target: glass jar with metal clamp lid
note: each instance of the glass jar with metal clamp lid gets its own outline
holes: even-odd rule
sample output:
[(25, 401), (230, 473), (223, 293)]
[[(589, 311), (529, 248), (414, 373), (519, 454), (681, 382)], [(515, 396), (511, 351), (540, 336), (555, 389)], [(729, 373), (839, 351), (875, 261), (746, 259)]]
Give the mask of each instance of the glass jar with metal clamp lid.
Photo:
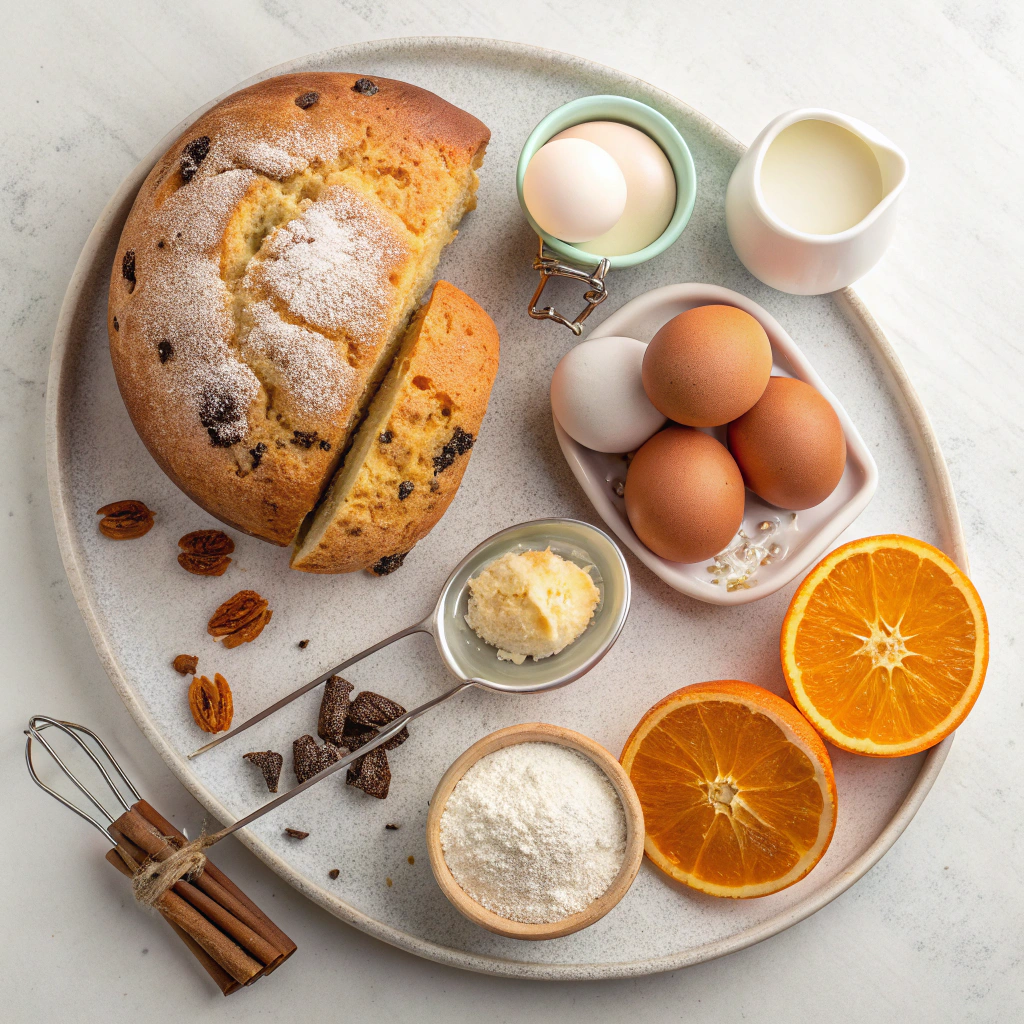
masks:
[[(691, 216), (696, 196), (696, 176), (692, 157), (686, 143), (676, 128), (665, 116), (646, 104), (622, 96), (597, 95), (579, 98), (558, 108), (543, 119), (529, 136), (520, 154), (517, 170), (517, 192), (521, 208), (540, 241), (534, 268), (540, 272), (540, 281), (530, 302), (529, 313), (532, 318), (552, 320), (581, 335), (583, 323), (608, 294), (606, 276), (609, 270), (632, 267), (659, 255), (678, 239)], [(675, 205), (669, 223), (654, 241), (636, 251), (621, 255), (604, 256), (586, 251), (543, 230), (531, 214), (524, 199), (524, 181), (527, 168), (537, 151), (561, 132), (582, 124), (602, 121), (624, 124), (645, 134), (658, 145), (671, 165), (676, 187)], [(584, 295), (585, 307), (571, 320), (551, 306), (540, 306), (545, 287), (551, 277), (564, 277), (588, 285)]]

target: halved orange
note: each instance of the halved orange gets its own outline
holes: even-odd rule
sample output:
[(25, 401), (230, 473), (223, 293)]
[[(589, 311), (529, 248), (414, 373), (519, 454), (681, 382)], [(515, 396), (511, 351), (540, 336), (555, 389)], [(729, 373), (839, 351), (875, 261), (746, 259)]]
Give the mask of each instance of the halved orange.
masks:
[(855, 540), (831, 552), (811, 572), (796, 591), (781, 629), (781, 658), (786, 681), (796, 705), (825, 738), (842, 749), (873, 756), (903, 756), (935, 745), (961, 724), (979, 695), (988, 663), (988, 625), (981, 599), (968, 577), (944, 553), (924, 542), (896, 534)]
[(740, 898), (768, 895), (789, 886), (807, 874), (825, 853), (835, 829), (837, 800), (832, 766), (823, 741), (791, 704), (771, 692), (743, 681), (727, 680), (689, 685), (667, 696), (645, 714), (627, 741), (620, 761), (632, 781), (643, 808), (646, 829), (645, 852), (657, 866), (678, 881), (711, 895)]

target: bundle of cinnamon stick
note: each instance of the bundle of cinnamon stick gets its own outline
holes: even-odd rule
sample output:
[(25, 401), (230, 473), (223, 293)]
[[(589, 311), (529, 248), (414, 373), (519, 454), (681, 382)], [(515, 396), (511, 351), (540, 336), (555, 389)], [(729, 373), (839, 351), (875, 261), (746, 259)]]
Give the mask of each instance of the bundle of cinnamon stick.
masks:
[[(272, 972), (297, 949), (296, 945), (214, 865), (207, 861), (201, 872), (190, 881), (180, 880), (154, 902), (155, 906), (226, 996)], [(111, 824), (108, 829), (118, 846), (108, 851), (105, 858), (124, 875), (133, 877), (145, 861), (163, 861), (174, 851), (187, 843), (187, 838), (145, 801), (140, 800)]]

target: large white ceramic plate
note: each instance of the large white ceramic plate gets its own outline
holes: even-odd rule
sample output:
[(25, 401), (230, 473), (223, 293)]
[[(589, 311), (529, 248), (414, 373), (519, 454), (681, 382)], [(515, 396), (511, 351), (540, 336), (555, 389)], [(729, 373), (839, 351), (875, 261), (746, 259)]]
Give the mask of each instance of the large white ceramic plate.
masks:
[[(638, 538), (629, 522), (620, 490), (627, 468), (624, 456), (594, 451), (573, 440), (555, 418), (555, 432), (567, 463), (602, 519), (641, 561), (675, 590), (716, 605), (739, 605), (771, 595), (807, 571), (867, 506), (877, 487), (878, 469), (855, 423), (781, 324), (758, 304), (732, 290), (713, 285), (690, 283), (664, 286), (634, 298), (600, 323), (590, 334), (590, 338), (624, 336), (648, 342), (666, 321), (695, 306), (715, 304), (733, 305), (751, 314), (764, 327), (773, 351), (772, 375), (796, 377), (816, 388), (834, 407), (846, 436), (847, 460), (843, 476), (832, 493), (821, 504), (795, 514), (769, 505), (747, 490), (740, 536), (731, 541), (727, 552), (748, 547), (751, 542), (768, 557), (751, 571), (744, 560), (735, 560), (724, 573), (711, 571), (717, 568), (713, 560), (687, 564), (661, 559)], [(725, 427), (706, 430), (725, 444)], [(762, 533), (760, 527), (769, 523), (769, 533)], [(730, 587), (731, 580), (745, 585)]]
[[(447, 575), (466, 551), (497, 529), (541, 516), (597, 517), (560, 455), (547, 398), (551, 372), (574, 338), (556, 325), (529, 320), (525, 309), (535, 283), (530, 264), (536, 244), (515, 201), (514, 172), (519, 148), (531, 128), (553, 107), (587, 93), (621, 93), (650, 103), (677, 124), (693, 152), (700, 186), (694, 215), (680, 242), (656, 261), (611, 275), (607, 312), (651, 288), (688, 279), (715, 282), (755, 299), (785, 327), (857, 423), (879, 466), (879, 492), (856, 524), (858, 535), (902, 530), (932, 541), (965, 564), (962, 538), (945, 468), (922, 409), (888, 344), (852, 292), (814, 298), (785, 296), (755, 282), (735, 259), (727, 239), (721, 204), (740, 145), (681, 101), (630, 77), (579, 59), (521, 45), (464, 39), (416, 39), (359, 44), (291, 62), (257, 77), (316, 67), (390, 76), (423, 85), (479, 116), (493, 129), (478, 204), (443, 259), (439, 274), (466, 289), (492, 314), (502, 334), (501, 365), (489, 412), (460, 493), (442, 522), (392, 577), (314, 577), (289, 571), (286, 551), (240, 536), (234, 564), (220, 580), (188, 576), (175, 565), (176, 539), (191, 529), (217, 525), (169, 483), (137, 439), (118, 395), (107, 352), (105, 309), (108, 271), (132, 197), (152, 163), (185, 125), (175, 127), (127, 178), (101, 216), (81, 255), (58, 322), (48, 394), (48, 461), (57, 533), (72, 587), (109, 676), (139, 724), (180, 780), (219, 820), (231, 820), (266, 800), (265, 786), (240, 754), (251, 749), (286, 749), (293, 737), (314, 729), (319, 696), (312, 693), (240, 739), (190, 763), (182, 757), (202, 740), (186, 709), (183, 681), (168, 666), (175, 653), (198, 654), (203, 672), (221, 671), (233, 684), (238, 721), (355, 650), (424, 616)], [(579, 979), (639, 975), (709, 959), (756, 942), (811, 914), (847, 888), (884, 854), (911, 819), (939, 771), (950, 740), (926, 754), (886, 762), (834, 752), (840, 810), (836, 837), (821, 864), (799, 884), (761, 901), (720, 901), (677, 887), (646, 864), (624, 902), (594, 927), (554, 942), (527, 944), (486, 933), (461, 917), (438, 890), (427, 862), (424, 833), (428, 797), (447, 766), (485, 732), (534, 719), (576, 729), (618, 752), (636, 720), (657, 698), (687, 682), (718, 677), (743, 678), (784, 693), (776, 646), (790, 588), (740, 608), (717, 608), (679, 595), (630, 555), (634, 586), (632, 611), (616, 647), (592, 673), (565, 689), (532, 697), (472, 691), (416, 725), (411, 740), (394, 752), (392, 794), (383, 804), (332, 779), (248, 830), (241, 838), (280, 875), (343, 920), (401, 948), (449, 964), (508, 976)], [(414, 707), (449, 684), (428, 637), (406, 639), (354, 668), (351, 679)], [(245, 586), (269, 597), (274, 619), (257, 642), (224, 652), (203, 632), (207, 616), (223, 599)], [(142, 540), (111, 544), (97, 533), (95, 509), (124, 497), (139, 497), (159, 513), (153, 530)], [(303, 827), (311, 836), (300, 844), (281, 834), (284, 825)]]

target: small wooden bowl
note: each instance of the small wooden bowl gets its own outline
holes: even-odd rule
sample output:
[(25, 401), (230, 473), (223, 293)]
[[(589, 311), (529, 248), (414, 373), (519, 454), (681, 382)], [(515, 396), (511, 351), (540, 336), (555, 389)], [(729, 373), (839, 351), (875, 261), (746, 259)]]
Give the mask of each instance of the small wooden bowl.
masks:
[[(514, 938), (530, 940), (550, 939), (570, 934), (589, 926), (609, 912), (621, 899), (634, 881), (643, 857), (645, 833), (642, 808), (630, 780), (615, 757), (596, 742), (577, 732), (544, 723), (529, 723), (509, 727), (485, 736), (460, 755), (442, 777), (432, 797), (426, 828), (427, 847), (434, 876), (448, 900), (465, 916), (475, 923), (495, 933)], [(524, 923), (502, 917), (481, 905), (463, 890), (453, 876), (445, 860), (440, 838), (441, 818), (450, 795), (467, 770), (481, 758), (501, 748), (525, 742), (548, 742), (566, 746), (587, 756), (604, 772), (621, 800), (626, 819), (626, 842), (624, 858), (620, 870), (605, 892), (582, 911), (551, 923)]]

